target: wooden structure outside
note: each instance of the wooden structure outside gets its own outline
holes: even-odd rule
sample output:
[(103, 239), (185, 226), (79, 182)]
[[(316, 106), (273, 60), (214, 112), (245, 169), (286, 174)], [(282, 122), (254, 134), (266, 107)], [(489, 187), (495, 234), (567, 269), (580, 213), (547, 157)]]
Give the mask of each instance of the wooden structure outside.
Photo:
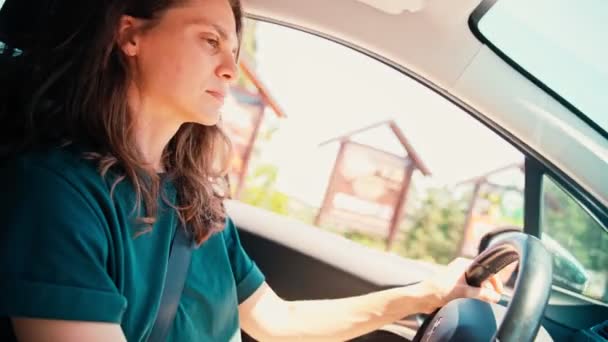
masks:
[(230, 88), (230, 96), (233, 97), (239, 108), (239, 110), (228, 111), (222, 115), (222, 127), (226, 130), (232, 141), (234, 149), (234, 153), (229, 178), (233, 193), (233, 198), (239, 199), (245, 186), (245, 181), (252, 155), (254, 146), (263, 122), (266, 109), (270, 108), (278, 118), (286, 118), (286, 114), (281, 108), (271, 94), (268, 89), (258, 76), (243, 58), (239, 63), (240, 71), (247, 81), (253, 86), (253, 91), (241, 85), (235, 85)]
[[(324, 221), (329, 218), (345, 221), (351, 226), (367, 232), (364, 228), (386, 229), (386, 250), (390, 249), (396, 236), (397, 231), (402, 218), (413, 173), (418, 169), (424, 176), (429, 176), (430, 172), (399, 127), (392, 119), (374, 124), (324, 142), (320, 145), (324, 145), (338, 141), (340, 145), (323, 201), (315, 219), (315, 225), (319, 225)], [(402, 157), (368, 145), (358, 143), (350, 139), (355, 135), (377, 128), (383, 126), (387, 126), (403, 148), (406, 155)]]

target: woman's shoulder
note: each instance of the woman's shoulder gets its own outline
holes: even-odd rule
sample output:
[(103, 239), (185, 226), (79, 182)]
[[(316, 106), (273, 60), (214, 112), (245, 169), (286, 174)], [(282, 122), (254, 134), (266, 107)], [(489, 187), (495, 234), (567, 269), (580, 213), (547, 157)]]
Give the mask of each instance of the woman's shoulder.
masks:
[(89, 187), (97, 185), (105, 187), (105, 182), (97, 170), (94, 161), (87, 159), (84, 151), (80, 146), (68, 145), (66, 146), (55, 146), (33, 149), (8, 158), (2, 161), (0, 165), (0, 177), (7, 182), (15, 182), (23, 184), (41, 185), (47, 183), (46, 181), (55, 182), (59, 180), (77, 188)]

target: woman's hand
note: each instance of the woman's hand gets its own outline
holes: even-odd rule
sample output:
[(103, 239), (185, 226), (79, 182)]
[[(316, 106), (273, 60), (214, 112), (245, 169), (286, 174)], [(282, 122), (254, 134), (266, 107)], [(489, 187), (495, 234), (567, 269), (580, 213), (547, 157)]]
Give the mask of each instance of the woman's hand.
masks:
[(418, 284), (424, 294), (425, 305), (424, 312), (430, 313), (451, 301), (458, 298), (474, 298), (493, 303), (500, 301), (503, 291), (503, 286), (498, 276), (494, 275), (484, 282), (480, 288), (470, 286), (466, 283), (465, 272), (471, 261), (463, 258), (457, 258), (448, 265), (445, 270)]

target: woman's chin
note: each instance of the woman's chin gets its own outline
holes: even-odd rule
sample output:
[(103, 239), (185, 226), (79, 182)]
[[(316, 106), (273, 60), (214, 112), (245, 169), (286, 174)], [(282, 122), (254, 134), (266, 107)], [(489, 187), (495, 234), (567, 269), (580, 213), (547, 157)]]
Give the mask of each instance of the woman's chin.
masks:
[(195, 117), (192, 117), (190, 121), (188, 122), (195, 123), (206, 126), (214, 126), (218, 124), (220, 119), (220, 113), (218, 112), (214, 114), (211, 114), (207, 113), (203, 114), (199, 113), (199, 115)]

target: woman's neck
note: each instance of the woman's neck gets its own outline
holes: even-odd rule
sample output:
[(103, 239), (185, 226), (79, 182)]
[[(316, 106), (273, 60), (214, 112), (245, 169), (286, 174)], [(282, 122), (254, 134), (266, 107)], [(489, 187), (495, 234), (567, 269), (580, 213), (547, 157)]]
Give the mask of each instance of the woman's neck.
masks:
[(167, 145), (176, 133), (182, 123), (175, 119), (176, 116), (163, 110), (159, 110), (161, 106), (155, 106), (145, 101), (130, 102), (134, 123), (134, 136), (137, 147), (147, 165), (152, 168), (157, 172), (165, 172), (162, 159), (164, 150)]
[(162, 160), (164, 150), (170, 140), (175, 134), (179, 127), (176, 125), (163, 125), (146, 118), (140, 118), (135, 125), (135, 136), (137, 147), (145, 162), (157, 172), (164, 172), (164, 166)]

